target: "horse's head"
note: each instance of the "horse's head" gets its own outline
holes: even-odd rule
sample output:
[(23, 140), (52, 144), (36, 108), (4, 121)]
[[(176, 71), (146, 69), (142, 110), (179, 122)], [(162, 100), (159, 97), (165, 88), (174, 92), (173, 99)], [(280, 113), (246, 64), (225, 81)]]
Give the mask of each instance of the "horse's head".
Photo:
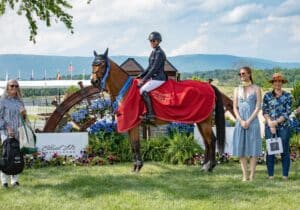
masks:
[(98, 52), (94, 51), (94, 55), (95, 57), (92, 64), (92, 75), (91, 82), (93, 86), (98, 88), (101, 89), (103, 88), (101, 84), (101, 82), (106, 73), (107, 69), (107, 65), (109, 65), (108, 54), (108, 47), (106, 50), (102, 55), (96, 53)]

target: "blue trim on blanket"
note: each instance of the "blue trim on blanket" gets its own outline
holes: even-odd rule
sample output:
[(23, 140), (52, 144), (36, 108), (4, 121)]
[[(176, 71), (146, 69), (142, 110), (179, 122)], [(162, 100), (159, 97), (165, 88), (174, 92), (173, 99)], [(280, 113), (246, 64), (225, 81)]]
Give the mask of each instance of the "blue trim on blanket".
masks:
[(132, 84), (133, 80), (133, 78), (129, 76), (127, 80), (119, 92), (118, 95), (112, 105), (113, 109), (113, 113), (115, 113), (116, 109), (117, 110), (120, 103), (123, 97)]

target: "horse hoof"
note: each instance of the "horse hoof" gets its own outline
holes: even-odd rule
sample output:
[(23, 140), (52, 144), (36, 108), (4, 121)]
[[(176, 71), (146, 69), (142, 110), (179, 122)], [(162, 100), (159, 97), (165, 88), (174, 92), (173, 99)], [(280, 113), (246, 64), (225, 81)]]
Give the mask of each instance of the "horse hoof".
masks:
[(143, 166), (143, 164), (139, 165), (138, 165), (136, 169), (137, 174), (139, 171), (140, 173), (140, 171)]
[(143, 166), (143, 162), (142, 161), (138, 161), (134, 164), (136, 165), (135, 169), (135, 173), (136, 171), (138, 173), (141, 169)]
[(208, 172), (213, 172), (213, 167), (212, 167), (208, 169)]
[(217, 163), (215, 161), (211, 166), (210, 170), (211, 168), (211, 171), (216, 167)]
[(203, 171), (208, 172), (210, 169), (211, 168), (210, 161), (206, 162), (208, 163), (203, 164), (202, 168), (200, 169)]
[(132, 172), (136, 172), (137, 168), (137, 164), (134, 164), (133, 167)]

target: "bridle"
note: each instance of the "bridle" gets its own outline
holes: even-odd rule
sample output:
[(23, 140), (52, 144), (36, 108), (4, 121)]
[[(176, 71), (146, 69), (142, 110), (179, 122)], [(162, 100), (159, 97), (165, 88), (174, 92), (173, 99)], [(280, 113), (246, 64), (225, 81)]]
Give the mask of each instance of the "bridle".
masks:
[[(110, 71), (110, 64), (108, 59), (101, 59), (100, 57), (96, 57), (92, 65), (93, 66), (100, 66), (100, 65), (103, 60), (105, 62), (103, 76), (101, 77), (97, 77), (97, 80), (95, 82), (92, 78), (92, 84), (96, 85), (100, 90), (101, 91), (105, 89), (106, 85), (106, 81)], [(93, 69), (92, 73), (93, 75), (95, 74), (97, 76), (97, 73), (102, 69), (98, 68), (95, 72)]]
[[(97, 66), (99, 67), (104, 60), (105, 65), (104, 66), (104, 71), (101, 78), (99, 76), (95, 82), (93, 79), (91, 81), (93, 85), (100, 89), (101, 92), (105, 89), (106, 85), (106, 81), (109, 75), (111, 69), (110, 66), (110, 62), (108, 58), (107, 57), (95, 56), (92, 66)], [(115, 113), (117, 109), (120, 102), (127, 91), (131, 85), (134, 79), (129, 76), (127, 80), (119, 92), (116, 96), (114, 101), (112, 104), (113, 109), (113, 113)], [(101, 69), (102, 68), (98, 68), (95, 72), (93, 69), (92, 74), (97, 76), (97, 75)]]

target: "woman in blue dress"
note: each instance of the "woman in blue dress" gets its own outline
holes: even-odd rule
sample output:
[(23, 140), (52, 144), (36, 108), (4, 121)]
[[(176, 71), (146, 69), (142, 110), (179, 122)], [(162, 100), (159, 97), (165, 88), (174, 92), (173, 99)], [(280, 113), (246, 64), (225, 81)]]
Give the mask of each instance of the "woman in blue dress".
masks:
[[(241, 85), (234, 90), (233, 109), (236, 116), (236, 123), (233, 136), (233, 156), (239, 157), (241, 165), (243, 176), (243, 181), (249, 180), (252, 181), (255, 176), (257, 157), (261, 155), (262, 151), (262, 142), (259, 121), (257, 116), (260, 110), (261, 106), (261, 91), (259, 87), (253, 83), (253, 81), (251, 73), (251, 69), (248, 67), (244, 67), (240, 69), (239, 77), (240, 75)], [(248, 158), (250, 158), (250, 176), (248, 176), (248, 171), (247, 166)]]

